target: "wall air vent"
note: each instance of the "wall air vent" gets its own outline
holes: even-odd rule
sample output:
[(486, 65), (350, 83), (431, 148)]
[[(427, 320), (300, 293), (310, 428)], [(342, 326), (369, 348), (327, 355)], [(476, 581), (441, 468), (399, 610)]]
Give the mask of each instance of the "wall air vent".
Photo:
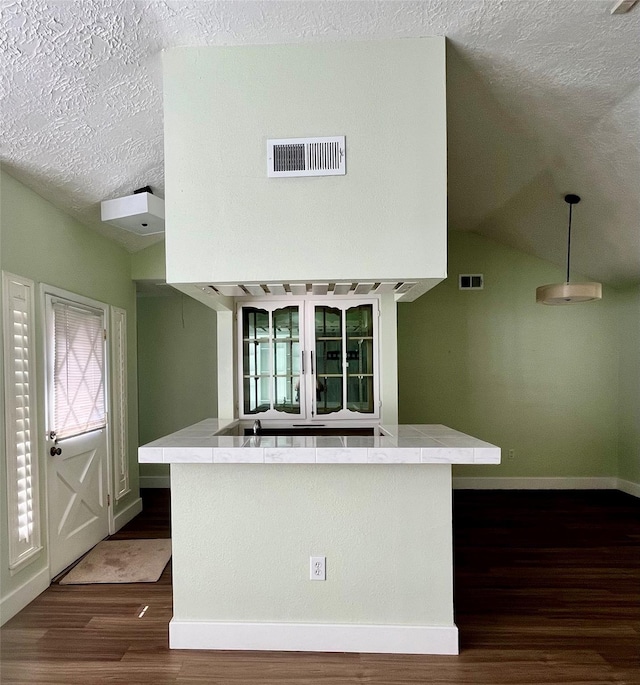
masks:
[(267, 141), (267, 147), (268, 177), (274, 177), (314, 176), (346, 175), (345, 137), (341, 136), (325, 137), (282, 139), (271, 139)]
[(484, 280), (482, 274), (459, 274), (459, 290), (482, 290), (484, 286)]

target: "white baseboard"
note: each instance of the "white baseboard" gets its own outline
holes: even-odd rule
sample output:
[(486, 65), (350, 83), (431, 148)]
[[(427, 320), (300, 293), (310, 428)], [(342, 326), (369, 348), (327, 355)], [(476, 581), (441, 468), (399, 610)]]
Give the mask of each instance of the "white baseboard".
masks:
[(142, 511), (142, 500), (139, 496), (137, 499), (120, 512), (114, 516), (114, 532), (119, 530), (127, 523)]
[(139, 481), (139, 488), (170, 488), (170, 475), (164, 476), (140, 476)]
[[(454, 489), (586, 489), (617, 489), (640, 498), (640, 484), (613, 477), (454, 477), (452, 481)], [(170, 476), (140, 476), (140, 488), (170, 488)]]
[(640, 498), (640, 484), (629, 481), (622, 479), (618, 479), (617, 484), (617, 488), (621, 491), (636, 497)]
[(20, 586), (11, 592), (0, 601), (0, 625), (2, 625), (14, 616), (50, 586), (49, 568), (45, 567)]
[(455, 625), (439, 626), (338, 624), (269, 623), (189, 621), (172, 619), (169, 626), (169, 643), (171, 649), (254, 650), (339, 652), (458, 655), (458, 630)]
[(521, 489), (525, 490), (538, 489), (563, 489), (567, 490), (584, 489), (618, 489), (618, 479), (614, 477), (453, 477), (453, 489)]

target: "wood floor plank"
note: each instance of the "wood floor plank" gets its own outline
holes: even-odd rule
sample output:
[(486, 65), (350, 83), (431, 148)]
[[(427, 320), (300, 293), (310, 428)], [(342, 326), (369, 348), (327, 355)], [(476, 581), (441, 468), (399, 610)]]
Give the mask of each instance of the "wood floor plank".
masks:
[[(167, 685), (411, 685), (426, 683), (433, 685), (640, 685), (640, 501), (621, 492), (568, 492), (458, 491), (454, 493), (454, 534), (456, 621), (460, 635), (461, 654), (457, 657), (408, 655), (190, 651), (168, 649), (168, 623), (172, 614), (170, 563), (156, 584), (52, 586), (0, 630), (0, 682), (4, 685), (88, 685), (112, 683)], [(120, 539), (170, 536), (170, 503), (168, 490), (143, 491), (144, 511), (114, 537)]]

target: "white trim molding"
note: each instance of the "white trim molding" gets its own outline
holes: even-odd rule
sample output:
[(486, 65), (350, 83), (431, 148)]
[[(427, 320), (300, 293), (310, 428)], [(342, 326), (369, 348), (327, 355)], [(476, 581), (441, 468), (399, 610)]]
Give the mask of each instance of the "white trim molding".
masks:
[(640, 483), (637, 483), (618, 478), (617, 481), (617, 489), (630, 495), (640, 498)]
[(111, 305), (110, 310), (111, 333), (110, 350), (112, 359), (111, 398), (111, 424), (112, 458), (115, 486), (114, 490), (116, 502), (130, 493), (129, 477), (128, 440), (128, 403), (127, 380), (127, 311)]
[(452, 481), (454, 489), (476, 489), (481, 490), (486, 489), (560, 490), (618, 489), (618, 479), (614, 477), (454, 477)]
[(138, 498), (120, 512), (114, 516), (114, 532), (119, 530), (137, 515), (142, 512), (143, 506), (141, 498)]
[(50, 586), (49, 568), (45, 567), (10, 593), (0, 601), (0, 625), (4, 624), (28, 605), (32, 601)]
[(169, 625), (169, 644), (171, 649), (254, 650), (340, 652), (455, 655), (459, 653), (457, 627), (453, 624), (445, 626), (398, 625), (338, 624), (219, 622), (203, 621), (184, 621), (173, 618)]

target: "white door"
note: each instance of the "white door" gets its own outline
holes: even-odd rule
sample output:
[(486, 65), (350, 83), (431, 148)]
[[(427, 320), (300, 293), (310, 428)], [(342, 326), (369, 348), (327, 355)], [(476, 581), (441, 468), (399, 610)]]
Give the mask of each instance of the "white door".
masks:
[(52, 578), (108, 535), (108, 448), (106, 380), (106, 306), (83, 298), (46, 294), (47, 418), (48, 451), (47, 458), (48, 516), (50, 563)]

